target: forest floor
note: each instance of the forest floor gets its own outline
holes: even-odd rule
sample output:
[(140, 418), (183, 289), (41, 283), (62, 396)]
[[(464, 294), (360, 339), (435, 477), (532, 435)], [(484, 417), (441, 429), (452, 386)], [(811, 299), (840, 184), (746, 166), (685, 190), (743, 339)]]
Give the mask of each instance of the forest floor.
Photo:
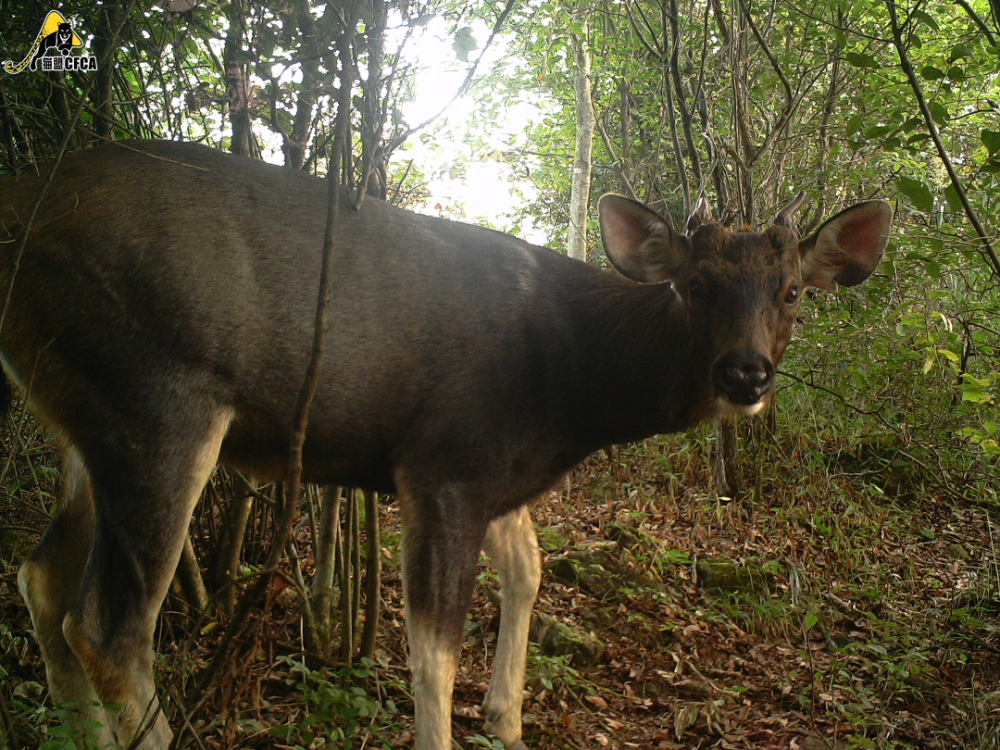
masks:
[[(787, 438), (758, 452), (748, 471), (757, 490), (738, 500), (715, 497), (707, 470), (712, 442), (705, 429), (691, 437), (661, 438), (596, 454), (574, 471), (566, 488), (540, 499), (533, 510), (546, 558), (539, 603), (541, 644), (531, 646), (525, 695), (525, 742), (532, 750), (599, 748), (787, 748), (807, 750), (862, 748), (1000, 748), (1000, 574), (990, 505), (958, 500), (955, 487), (935, 488), (917, 466), (888, 460), (883, 449), (845, 441)], [(301, 621), (291, 588), (274, 593), (270, 614), (228, 664), (206, 706), (191, 718), (200, 748), (368, 748), (412, 746), (412, 699), (408, 686), (395, 505), (389, 504), (383, 522), (383, 615), (375, 662), (368, 669), (316, 671), (303, 667), (299, 653)], [(0, 749), (72, 747), (45, 707), (44, 671), (15, 582), (16, 566), (44, 524), (43, 515), (22, 499), (31, 476), (42, 487), (51, 481), (49, 450), (40, 448), (32, 470), (5, 491), (20, 498), (0, 511)], [(498, 627), (495, 575), (483, 564), (456, 686), (454, 726), (458, 747), (500, 748), (483, 734), (480, 712)], [(180, 614), (166, 614), (158, 632), (159, 676), (176, 699), (178, 675), (193, 674), (210, 659), (219, 631), (196, 629)], [(559, 628), (563, 648), (543, 634)]]

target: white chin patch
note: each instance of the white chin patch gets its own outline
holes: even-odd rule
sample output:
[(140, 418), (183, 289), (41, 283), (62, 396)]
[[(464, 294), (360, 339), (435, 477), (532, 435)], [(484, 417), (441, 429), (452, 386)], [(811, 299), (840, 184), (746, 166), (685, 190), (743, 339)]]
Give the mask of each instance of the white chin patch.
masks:
[(755, 415), (763, 409), (765, 402), (762, 400), (750, 405), (736, 404), (721, 396), (716, 399), (717, 410), (720, 416), (736, 415), (751, 416)]

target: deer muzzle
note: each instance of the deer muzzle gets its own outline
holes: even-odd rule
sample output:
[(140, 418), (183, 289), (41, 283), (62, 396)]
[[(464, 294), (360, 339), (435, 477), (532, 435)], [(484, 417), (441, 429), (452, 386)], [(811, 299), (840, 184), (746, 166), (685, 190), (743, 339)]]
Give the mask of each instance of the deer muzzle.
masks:
[(767, 395), (773, 390), (775, 381), (775, 367), (770, 358), (753, 349), (742, 348), (731, 351), (717, 360), (712, 367), (712, 382), (719, 396), (730, 405), (736, 407), (736, 411), (755, 413)]

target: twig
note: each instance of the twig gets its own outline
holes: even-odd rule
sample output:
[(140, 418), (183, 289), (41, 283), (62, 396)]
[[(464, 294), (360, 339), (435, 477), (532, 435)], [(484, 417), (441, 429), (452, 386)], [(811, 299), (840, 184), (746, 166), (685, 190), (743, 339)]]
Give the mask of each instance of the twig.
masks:
[(926, 124), (929, 134), (948, 173), (949, 177), (970, 222), (973, 226), (990, 260), (993, 275), (1000, 278), (1000, 260), (979, 217), (969, 200), (961, 180), (957, 173), (945, 148), (923, 93), (922, 87), (907, 55), (898, 19), (895, 0), (885, 0), (889, 13), (894, 45), (897, 51), (902, 69), (908, 80)]
[[(264, 594), (286, 548), (293, 522), (301, 486), (302, 456), (310, 406), (318, 386), (319, 374), (326, 336), (325, 321), (330, 292), (333, 234), (339, 207), (341, 174), (340, 167), (351, 100), (351, 83), (348, 79), (350, 68), (349, 54), (362, 2), (356, 0), (343, 34), (338, 44), (341, 64), (341, 88), (328, 176), (329, 198), (311, 356), (299, 396), (289, 454), (288, 482), (281, 514), (263, 572), (249, 591), (242, 596), (236, 612), (209, 666), (201, 676), (195, 689), (196, 703), (192, 713), (204, 702), (207, 686), (214, 680), (226, 658), (233, 641), (246, 625), (251, 609)], [(170, 747), (176, 748), (183, 733), (178, 733)]]
[(451, 99), (435, 114), (416, 126), (411, 128), (394, 138), (386, 150), (390, 154), (410, 137), (429, 125), (442, 115), (456, 101), (463, 96), (468, 89), (479, 66), (486, 53), (501, 30), (506, 20), (516, 5), (518, 0), (509, 0), (495, 23), (489, 38), (467, 75), (462, 84)]
[(826, 393), (835, 397), (845, 406), (856, 413), (861, 415), (874, 417), (894, 433), (898, 432), (897, 428), (890, 424), (882, 415), (881, 410), (876, 410), (868, 411), (856, 406), (849, 401), (841, 394), (829, 388), (809, 382), (802, 378), (786, 371), (779, 370), (778, 373), (810, 388)]
[(956, 0), (956, 3), (962, 7), (977, 25), (986, 37), (992, 47), (997, 47), (997, 41), (989, 27), (984, 20), (971, 6), (966, 0)]

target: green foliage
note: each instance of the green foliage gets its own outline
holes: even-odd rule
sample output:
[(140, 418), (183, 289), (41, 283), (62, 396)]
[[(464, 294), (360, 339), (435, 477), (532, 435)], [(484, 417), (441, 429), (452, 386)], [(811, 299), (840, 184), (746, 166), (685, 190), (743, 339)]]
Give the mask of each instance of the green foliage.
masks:
[(75, 720), (75, 711), (73, 707), (64, 705), (51, 709), (40, 707), (37, 712), (38, 717), (43, 721), (49, 738), (39, 746), (39, 750), (102, 750), (98, 741), (101, 724), (95, 721), (90, 721), (82, 728)]
[(579, 672), (569, 665), (571, 655), (551, 656), (544, 653), (534, 644), (529, 644), (526, 681), (530, 685), (540, 685), (548, 691), (559, 691), (563, 689), (570, 689), (578, 686), (585, 681)]
[(289, 678), (287, 682), (301, 692), (305, 715), (298, 723), (274, 726), (271, 730), (275, 737), (296, 748), (310, 748), (319, 737), (342, 750), (354, 750), (370, 742), (369, 732), (373, 725), (385, 725), (396, 711), (391, 703), (384, 705), (374, 698), (359, 684), (373, 677), (373, 663), (366, 658), (359, 664), (344, 666), (331, 675), (324, 671), (310, 669), (302, 662), (281, 655), (277, 660), (285, 663), (298, 678)]
[(900, 177), (897, 181), (897, 186), (901, 193), (908, 198), (913, 205), (919, 210), (928, 213), (932, 212), (934, 207), (934, 198), (931, 192), (925, 184), (920, 180), (904, 177)]

